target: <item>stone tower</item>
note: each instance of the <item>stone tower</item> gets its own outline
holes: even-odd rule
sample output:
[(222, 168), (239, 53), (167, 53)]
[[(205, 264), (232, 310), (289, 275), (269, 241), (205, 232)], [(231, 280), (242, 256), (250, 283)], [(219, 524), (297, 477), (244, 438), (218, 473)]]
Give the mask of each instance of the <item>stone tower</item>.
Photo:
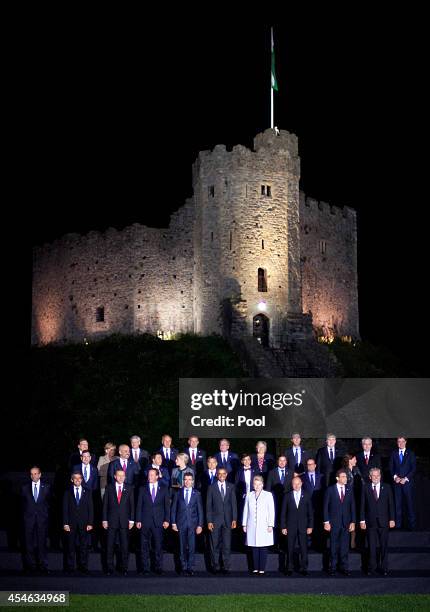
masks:
[(269, 129), (254, 138), (254, 152), (238, 144), (230, 153), (224, 145), (217, 145), (214, 150), (201, 152), (193, 167), (193, 179), (195, 204), (193, 298), (195, 332), (203, 334), (220, 333), (226, 325), (234, 325), (241, 321), (240, 333), (251, 335), (256, 333), (256, 325), (264, 328), (262, 341), (276, 347), (287, 340), (288, 334), (296, 331), (303, 318), (302, 312), (300, 257), (299, 191), (300, 163), (296, 136), (282, 130), (278, 134)]

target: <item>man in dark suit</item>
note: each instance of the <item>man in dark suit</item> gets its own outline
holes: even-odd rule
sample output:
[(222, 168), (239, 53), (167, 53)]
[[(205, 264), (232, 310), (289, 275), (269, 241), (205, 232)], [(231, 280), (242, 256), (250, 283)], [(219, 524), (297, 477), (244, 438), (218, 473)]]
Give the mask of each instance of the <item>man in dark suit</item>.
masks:
[(138, 470), (139, 472), (146, 469), (149, 463), (149, 453), (144, 449), (140, 448), (141, 439), (138, 435), (133, 435), (130, 439), (130, 460), (134, 461), (134, 462), (139, 469)]
[(140, 561), (141, 573), (146, 574), (150, 574), (150, 552), (151, 540), (153, 544), (155, 556), (155, 573), (161, 575), (163, 571), (162, 566), (163, 551), (162, 547), (163, 537), (163, 531), (169, 527), (170, 515), (170, 504), (169, 491), (168, 487), (159, 482), (156, 469), (150, 468), (148, 471), (148, 483), (140, 488), (138, 498), (136, 510), (136, 526), (140, 531), (141, 540), (140, 551), (141, 556)]
[(301, 447), (301, 435), (298, 433), (293, 433), (291, 437), (292, 446), (284, 451), (287, 458), (288, 464), (294, 473), (300, 476), (306, 471), (306, 465), (307, 461), (310, 456), (310, 453)]
[(326, 491), (324, 499), (324, 529), (330, 533), (330, 566), (329, 573), (331, 576), (335, 575), (338, 560), (339, 558), (339, 568), (342, 574), (349, 576), (348, 561), (350, 532), (355, 531), (356, 513), (353, 491), (347, 484), (347, 474), (345, 470), (341, 469), (336, 472), (337, 484), (330, 486)]
[(163, 457), (160, 452), (156, 452), (151, 456), (151, 460), (148, 467), (144, 471), (140, 473), (139, 480), (140, 485), (145, 485), (148, 481), (148, 473), (150, 469), (155, 469), (157, 473), (157, 480), (160, 484), (164, 484), (165, 486), (170, 487), (170, 476), (169, 471), (167, 467), (163, 467)]
[[(214, 573), (230, 574), (231, 535), (237, 524), (237, 503), (236, 499), (235, 488), (233, 484), (226, 482), (227, 476), (227, 469), (220, 467), (217, 472), (217, 481), (210, 486), (207, 493), (206, 512), (207, 523), (210, 534), (210, 542), (212, 569)], [(221, 567), (221, 558), (222, 560), (222, 570)]]
[[(381, 483), (381, 469), (376, 467), (370, 469), (370, 476), (371, 482), (366, 483), (362, 489), (360, 515), (360, 528), (367, 531), (369, 547), (369, 561), (367, 571), (369, 576), (373, 575), (378, 566), (384, 576), (388, 575), (388, 537), (389, 529), (395, 527), (395, 510), (393, 496), (390, 485)], [(378, 565), (377, 561), (377, 550), (378, 546), (380, 553), (380, 561)]]
[(416, 526), (416, 519), (414, 507), (413, 490), (413, 480), (416, 469), (416, 458), (414, 452), (406, 448), (407, 440), (404, 436), (398, 436), (397, 441), (398, 449), (393, 451), (390, 457), (389, 465), (389, 469), (394, 481), (394, 491), (396, 514), (395, 520), (397, 528), (402, 528), (402, 510), (403, 500), (405, 503), (409, 526), (410, 530), (414, 530)]
[(325, 486), (327, 487), (335, 482), (335, 477), (336, 471), (340, 468), (343, 455), (343, 451), (336, 443), (336, 435), (329, 433), (326, 438), (326, 446), (322, 447), (317, 451), (316, 460), (318, 471), (325, 475)]
[(175, 461), (179, 451), (175, 448), (172, 447), (172, 438), (169, 434), (164, 434), (161, 439), (162, 445), (158, 450), (161, 454), (163, 458), (163, 467), (167, 467), (170, 475), (173, 469), (176, 465)]
[(203, 506), (205, 507), (207, 495), (207, 491), (210, 485), (211, 485), (216, 481), (217, 465), (217, 459), (213, 456), (209, 456), (207, 459), (207, 467), (196, 479), (196, 487), (200, 491), (202, 498)]
[[(88, 440), (84, 438), (80, 438), (77, 446), (77, 450), (72, 453), (69, 458), (68, 464), (68, 468), (70, 473), (73, 471), (73, 467), (81, 463), (81, 456), (83, 451), (89, 451), (89, 445)], [(95, 466), (97, 465), (97, 458), (95, 452), (92, 455), (91, 463)]]
[(306, 463), (307, 469), (303, 475), (301, 476), (303, 484), (303, 489), (310, 495), (313, 509), (314, 523), (314, 527), (311, 538), (313, 547), (317, 550), (321, 549), (324, 541), (323, 536), (323, 530), (322, 526), (323, 522), (323, 505), (325, 486), (325, 482), (324, 475), (319, 472), (316, 468), (316, 463), (313, 458), (309, 458)]
[(218, 467), (223, 467), (227, 470), (228, 476), (228, 481), (234, 483), (235, 481), (235, 475), (239, 467), (239, 460), (238, 455), (230, 450), (230, 444), (229, 440), (224, 438), (219, 441), (219, 452), (216, 453), (215, 456), (217, 460)]
[(119, 536), (121, 559), (121, 570), (124, 576), (128, 574), (128, 551), (129, 547), (128, 540), (129, 531), (134, 526), (135, 514), (134, 488), (124, 482), (126, 477), (124, 470), (118, 469), (114, 475), (114, 484), (109, 484), (105, 492), (103, 500), (102, 525), (107, 532), (107, 574), (112, 575), (114, 571), (114, 547), (117, 535)]
[(94, 523), (94, 514), (92, 493), (82, 485), (83, 481), (80, 471), (72, 474), (71, 480), (72, 484), (65, 492), (63, 498), (63, 527), (66, 537), (66, 549), (67, 551), (65, 572), (74, 572), (75, 568), (75, 556), (77, 556), (78, 568), (82, 573), (88, 573), (88, 562), (89, 532), (92, 531)]
[(123, 444), (120, 445), (118, 450), (119, 454), (119, 458), (114, 460), (109, 464), (108, 473), (108, 483), (112, 484), (115, 482), (114, 475), (117, 470), (121, 470), (124, 471), (125, 477), (125, 485), (134, 486), (137, 484), (140, 470), (139, 466), (134, 461), (130, 459), (130, 449), (128, 445)]
[(309, 494), (302, 489), (302, 481), (299, 476), (295, 476), (292, 480), (292, 491), (285, 494), (283, 501), (280, 520), (280, 524), (283, 536), (287, 536), (288, 550), (288, 562), (287, 575), (291, 575), (294, 569), (293, 556), (295, 544), (298, 538), (300, 549), (300, 572), (304, 575), (309, 575), (307, 570), (308, 564), (307, 539), (313, 529), (313, 514), (311, 498)]
[(282, 504), (284, 496), (292, 488), (291, 484), (293, 476), (293, 472), (288, 467), (287, 459), (285, 455), (280, 455), (277, 460), (277, 467), (270, 471), (267, 478), (265, 489), (271, 492), (274, 498), (275, 510), (275, 542), (278, 548), (278, 568), (280, 572), (284, 572), (286, 560), (285, 538), (282, 537), (280, 522), (282, 508)]
[(357, 465), (360, 471), (364, 481), (366, 484), (369, 480), (369, 473), (371, 468), (381, 468), (381, 459), (379, 454), (374, 451), (372, 438), (367, 436), (362, 438), (361, 445), (362, 443), (362, 450), (356, 455), (357, 461)]
[(206, 453), (203, 449), (199, 448), (199, 438), (194, 435), (188, 438), (188, 446), (183, 450), (189, 457), (189, 461), (188, 465), (193, 468), (198, 477), (204, 471), (206, 464)]
[(35, 571), (38, 566), (42, 573), (49, 573), (48, 566), (48, 559), (46, 541), (48, 530), (48, 523), (51, 498), (51, 490), (50, 485), (41, 481), (41, 469), (37, 466), (33, 466), (30, 471), (30, 475), (31, 481), (23, 486), (21, 490), (21, 498), (23, 514), (24, 528), (24, 541), (25, 545), (24, 558), (24, 570), (30, 572)]
[(95, 491), (99, 489), (99, 476), (97, 468), (91, 464), (91, 454), (89, 450), (84, 450), (81, 455), (81, 462), (73, 467), (72, 473), (81, 473), (83, 480), (83, 485), (87, 490)]
[(241, 457), (241, 468), (236, 472), (235, 483), (238, 512), (238, 520), (240, 525), (242, 521), (242, 515), (246, 496), (249, 492), (254, 490), (253, 479), (256, 473), (251, 466), (252, 460), (250, 455), (244, 452)]
[(192, 474), (185, 474), (183, 488), (178, 491), (173, 500), (171, 514), (171, 522), (173, 530), (179, 532), (180, 548), (180, 557), (182, 573), (193, 576), (194, 570), (195, 536), (202, 532), (204, 521), (203, 508), (201, 496), (199, 492), (193, 488), (194, 481)]

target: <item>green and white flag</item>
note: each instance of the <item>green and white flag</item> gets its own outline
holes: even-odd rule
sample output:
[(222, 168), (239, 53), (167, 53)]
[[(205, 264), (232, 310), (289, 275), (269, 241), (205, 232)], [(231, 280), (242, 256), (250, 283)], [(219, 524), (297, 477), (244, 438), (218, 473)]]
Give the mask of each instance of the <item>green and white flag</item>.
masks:
[(275, 54), (274, 47), (273, 32), (273, 28), (271, 31), (271, 81), (272, 89), (278, 91), (278, 86), (276, 78), (275, 67)]

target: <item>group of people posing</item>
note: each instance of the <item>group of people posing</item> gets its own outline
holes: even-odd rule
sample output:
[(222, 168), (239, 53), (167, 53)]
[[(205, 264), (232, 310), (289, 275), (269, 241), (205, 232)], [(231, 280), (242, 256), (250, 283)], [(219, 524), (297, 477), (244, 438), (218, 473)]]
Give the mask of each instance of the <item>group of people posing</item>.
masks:
[[(268, 548), (276, 543), (279, 554), (279, 569), (290, 576), (295, 569), (308, 576), (308, 545), (322, 551), (330, 537), (328, 574), (333, 575), (338, 571), (349, 576), (348, 554), (357, 532), (367, 541), (366, 573), (371, 576), (377, 571), (388, 575), (388, 534), (390, 529), (402, 526), (402, 510), (405, 505), (409, 529), (415, 529), (415, 519), (412, 482), (416, 467), (415, 455), (407, 446), (407, 438), (400, 436), (389, 460), (390, 482), (383, 482), (380, 456), (374, 451), (371, 437), (364, 437), (361, 442), (362, 450), (357, 454), (347, 454), (339, 447), (333, 434), (327, 434), (325, 445), (314, 455), (302, 447), (300, 433), (293, 433), (290, 447), (276, 459), (267, 452), (267, 443), (258, 441), (255, 453), (239, 456), (231, 450), (229, 439), (220, 439), (218, 452), (210, 456), (200, 447), (198, 436), (191, 436), (183, 453), (172, 447), (172, 436), (163, 434), (161, 447), (151, 455), (140, 447), (140, 436), (132, 436), (129, 444), (116, 445), (107, 442), (104, 455), (98, 459), (90, 450), (87, 439), (79, 439), (78, 448), (69, 458), (70, 483), (62, 500), (62, 525), (65, 542), (65, 572), (74, 573), (76, 565), (81, 572), (88, 573), (88, 553), (92, 533), (101, 526), (105, 573), (110, 576), (115, 572), (114, 552), (118, 553), (117, 570), (127, 576), (130, 536), (136, 538), (137, 568), (142, 575), (163, 573), (163, 539), (176, 532), (179, 543), (179, 574), (193, 576), (195, 571), (196, 536), (203, 534), (210, 553), (210, 572), (230, 574), (232, 533), (242, 530), (249, 552), (249, 572), (259, 576), (265, 573)], [(30, 471), (30, 482), (22, 487), (24, 530), (24, 570), (48, 573), (47, 539), (50, 503), (52, 498), (50, 485), (42, 480), (40, 467), (34, 465)], [(298, 547), (298, 567), (294, 562), (294, 551)]]

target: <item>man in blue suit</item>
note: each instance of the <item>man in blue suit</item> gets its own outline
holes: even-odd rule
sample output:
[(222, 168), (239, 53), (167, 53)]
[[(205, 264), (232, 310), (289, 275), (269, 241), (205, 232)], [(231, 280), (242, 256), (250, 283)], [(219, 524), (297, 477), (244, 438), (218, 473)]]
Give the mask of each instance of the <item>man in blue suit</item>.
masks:
[(339, 570), (345, 575), (349, 576), (348, 561), (350, 532), (355, 531), (356, 513), (354, 497), (352, 489), (347, 484), (347, 474), (345, 470), (341, 469), (336, 472), (337, 483), (329, 487), (325, 493), (324, 502), (324, 529), (330, 533), (330, 564), (329, 575), (335, 575), (338, 560), (339, 558)]
[(229, 450), (230, 448), (230, 443), (228, 439), (221, 439), (219, 442), (219, 451), (214, 455), (217, 461), (218, 467), (222, 467), (226, 469), (228, 474), (228, 481), (234, 483), (236, 473), (240, 466), (239, 462), (239, 458), (237, 454)]
[(162, 454), (163, 460), (162, 467), (167, 467), (170, 475), (173, 469), (176, 465), (175, 461), (178, 454), (178, 449), (172, 447), (172, 438), (169, 434), (164, 434), (161, 440), (163, 445), (157, 451)]
[(81, 457), (81, 463), (73, 466), (72, 473), (81, 473), (83, 480), (83, 485), (87, 490), (95, 491), (99, 489), (99, 476), (97, 468), (91, 463), (91, 454), (89, 450), (87, 450), (82, 452)]
[(137, 483), (140, 469), (134, 461), (130, 459), (130, 449), (128, 445), (124, 444), (119, 446), (119, 459), (114, 460), (109, 464), (108, 473), (108, 483), (112, 485), (115, 481), (114, 475), (116, 471), (123, 470), (125, 474), (125, 484), (134, 487)]
[(146, 485), (140, 487), (139, 492), (136, 510), (136, 526), (140, 531), (141, 539), (140, 552), (141, 556), (140, 561), (142, 574), (150, 574), (150, 549), (151, 539), (154, 545), (155, 559), (155, 574), (162, 575), (162, 562), (163, 552), (162, 547), (163, 535), (163, 531), (169, 527), (170, 515), (170, 504), (169, 491), (168, 487), (159, 482), (157, 469), (151, 468), (147, 472), (148, 481)]
[(413, 479), (416, 469), (416, 458), (414, 452), (406, 448), (407, 440), (404, 436), (398, 436), (397, 441), (398, 449), (393, 451), (390, 457), (389, 469), (394, 481), (394, 491), (396, 514), (396, 525), (399, 529), (402, 525), (402, 510), (403, 500), (405, 503), (409, 526), (412, 531), (416, 526), (416, 518), (414, 509), (413, 488)]
[[(23, 512), (24, 528), (24, 541), (25, 545), (24, 560), (24, 570), (31, 572), (37, 570), (37, 564), (42, 573), (49, 573), (48, 566), (48, 559), (46, 541), (48, 529), (49, 508), (51, 499), (51, 492), (50, 485), (41, 481), (41, 469), (37, 466), (33, 466), (30, 471), (30, 475), (31, 481), (23, 486), (21, 492), (21, 499)], [(38, 563), (36, 563), (36, 550), (37, 552), (37, 559)]]
[(204, 522), (203, 507), (200, 493), (193, 488), (194, 480), (192, 474), (185, 474), (183, 488), (178, 491), (174, 499), (172, 506), (171, 517), (172, 529), (179, 532), (180, 548), (180, 556), (182, 573), (190, 576), (194, 575), (195, 536), (202, 532)]

